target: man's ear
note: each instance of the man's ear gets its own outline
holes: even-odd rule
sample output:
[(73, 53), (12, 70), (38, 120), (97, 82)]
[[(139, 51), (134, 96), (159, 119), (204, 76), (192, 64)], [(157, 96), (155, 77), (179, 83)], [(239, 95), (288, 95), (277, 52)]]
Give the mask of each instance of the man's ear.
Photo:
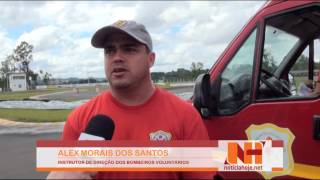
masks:
[(150, 52), (148, 56), (148, 60), (149, 68), (150, 68), (154, 65), (155, 59), (155, 53), (154, 52)]

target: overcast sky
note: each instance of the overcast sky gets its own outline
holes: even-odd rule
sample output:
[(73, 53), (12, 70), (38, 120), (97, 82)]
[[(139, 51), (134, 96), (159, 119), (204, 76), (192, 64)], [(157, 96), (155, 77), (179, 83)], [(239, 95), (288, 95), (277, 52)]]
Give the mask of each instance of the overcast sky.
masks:
[(156, 62), (151, 72), (166, 72), (180, 68), (189, 69), (192, 62), (202, 62), (205, 68), (210, 68), (228, 44), (248, 21), (264, 3), (264, 1), (214, 1), (210, 2), (202, 1), (180, 1), (176, 2), (164, 1), (131, 1), (127, 2), (123, 1), (116, 2), (82, 1), (78, 2), (70, 1), (61, 1), (47, 2), (43, 1), (7, 2), (0, 1), (0, 20), (0, 62), (6, 58), (21, 41), (26, 41), (34, 46), (33, 57), (31, 68), (36, 71), (43, 70), (52, 73), (55, 78), (77, 77), (81, 78), (92, 77), (104, 77), (103, 60), (103, 50), (93, 48), (90, 43), (91, 37), (97, 29), (121, 19), (135, 20), (145, 25), (153, 38), (154, 50), (156, 54)]

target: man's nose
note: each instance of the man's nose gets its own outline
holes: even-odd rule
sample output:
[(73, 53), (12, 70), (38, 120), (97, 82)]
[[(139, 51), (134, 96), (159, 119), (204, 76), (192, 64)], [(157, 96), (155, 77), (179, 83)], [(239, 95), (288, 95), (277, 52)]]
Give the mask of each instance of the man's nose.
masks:
[(113, 58), (114, 62), (121, 62), (125, 60), (125, 58), (123, 52), (120, 48), (117, 48), (114, 54)]

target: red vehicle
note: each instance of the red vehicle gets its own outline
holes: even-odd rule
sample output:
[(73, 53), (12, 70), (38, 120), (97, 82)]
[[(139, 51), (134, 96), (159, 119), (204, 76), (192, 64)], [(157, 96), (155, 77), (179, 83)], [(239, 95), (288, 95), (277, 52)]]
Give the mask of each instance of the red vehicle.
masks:
[(203, 117), (211, 139), (222, 140), (238, 140), (251, 139), (255, 140), (268, 139), (281, 139), (284, 143), (284, 170), (279, 172), (264, 173), (252, 172), (221, 172), (217, 173), (223, 178), (267, 178), (307, 178), (320, 179), (320, 95), (312, 91), (317, 72), (320, 68), (320, 1), (278, 1), (268, 1), (246, 25), (231, 43), (212, 67), (209, 73), (200, 75), (196, 82), (193, 98), (193, 103)]

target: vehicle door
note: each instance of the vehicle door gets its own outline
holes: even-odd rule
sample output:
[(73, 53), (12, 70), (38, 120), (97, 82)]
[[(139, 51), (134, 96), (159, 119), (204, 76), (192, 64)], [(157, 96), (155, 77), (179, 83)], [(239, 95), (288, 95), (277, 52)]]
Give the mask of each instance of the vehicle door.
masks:
[(224, 178), (268, 178), (293, 176), (303, 178), (320, 178), (320, 117), (320, 96), (312, 91), (315, 84), (315, 78), (313, 77), (320, 68), (320, 47), (319, 43), (320, 29), (320, 5), (315, 3), (287, 9), (284, 4), (279, 3), (275, 8), (278, 12), (269, 14), (251, 22), (251, 26), (247, 26), (244, 30), (245, 37), (238, 46), (236, 51), (231, 49), (231, 56), (227, 51), (225, 57), (231, 57), (222, 61), (228, 61), (218, 73), (219, 63), (210, 71), (211, 80), (210, 101), (209, 113), (204, 113), (203, 109), (196, 106), (201, 113), (206, 116), (205, 121), (211, 139), (223, 140), (252, 139), (260, 140), (265, 139), (280, 139), (284, 141), (284, 170), (279, 172), (259, 173), (239, 173), (227, 172), (221, 173)]

